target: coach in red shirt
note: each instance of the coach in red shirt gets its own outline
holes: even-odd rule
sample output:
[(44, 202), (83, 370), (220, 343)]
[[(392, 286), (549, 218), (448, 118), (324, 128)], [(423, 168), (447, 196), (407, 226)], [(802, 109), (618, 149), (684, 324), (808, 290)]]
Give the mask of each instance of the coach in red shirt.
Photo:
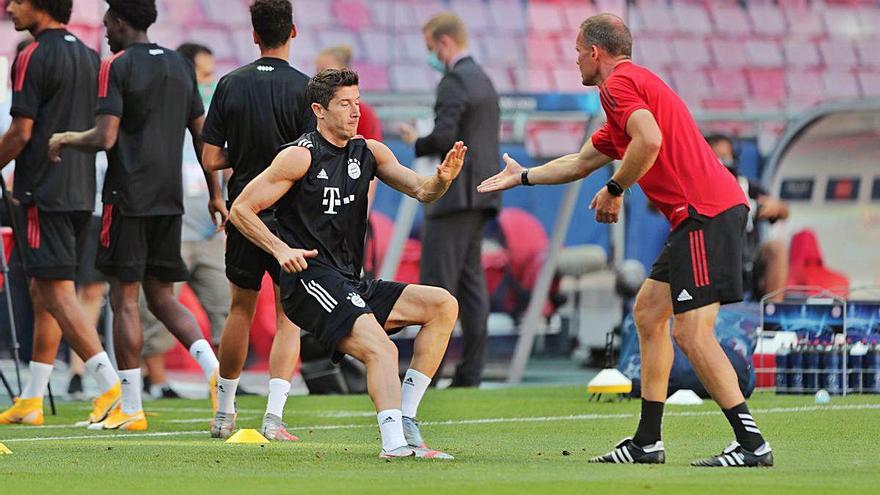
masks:
[(669, 318), (673, 317), (672, 335), (693, 366), (699, 378), (723, 410), (734, 431), (737, 440), (719, 455), (693, 462), (694, 466), (772, 466), (773, 454), (749, 412), (732, 365), (714, 337), (714, 324), (720, 305), (742, 300), (742, 243), (748, 210), (747, 199), (733, 176), (723, 166), (706, 143), (683, 101), (654, 73), (631, 62), (632, 36), (623, 21), (614, 15), (600, 14), (584, 21), (577, 38), (578, 65), (584, 86), (598, 86), (607, 121), (578, 152), (529, 170), (505, 155), (506, 168), (477, 187), (480, 192), (501, 191), (518, 185), (557, 184), (581, 179), (615, 159), (623, 162), (610, 181), (595, 195), (590, 206), (600, 223), (617, 223), (625, 190), (637, 183), (673, 226), (669, 238), (635, 300), (634, 317), (639, 334), (642, 366), (642, 414), (635, 436), (622, 441), (608, 454), (592, 458), (591, 462), (624, 463), (665, 463), (665, 451), (661, 436), (662, 415), (673, 358), (673, 348), (669, 336)]

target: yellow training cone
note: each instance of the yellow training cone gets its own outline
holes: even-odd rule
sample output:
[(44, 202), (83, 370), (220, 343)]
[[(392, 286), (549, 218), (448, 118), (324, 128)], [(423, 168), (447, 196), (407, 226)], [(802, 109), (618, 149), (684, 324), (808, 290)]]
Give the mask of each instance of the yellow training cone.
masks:
[(225, 443), (262, 444), (267, 444), (270, 442), (264, 436), (254, 429), (241, 429), (227, 439)]
[(0, 455), (7, 454), (12, 454), (12, 451), (7, 448), (4, 444), (0, 443)]

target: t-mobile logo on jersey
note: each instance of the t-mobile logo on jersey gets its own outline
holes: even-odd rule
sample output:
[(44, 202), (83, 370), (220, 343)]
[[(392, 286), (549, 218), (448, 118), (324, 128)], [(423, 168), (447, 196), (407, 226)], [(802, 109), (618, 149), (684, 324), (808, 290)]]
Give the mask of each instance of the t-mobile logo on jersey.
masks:
[(322, 205), (326, 207), (325, 214), (330, 214), (334, 215), (337, 214), (336, 208), (342, 205), (346, 205), (354, 201), (356, 195), (352, 194), (344, 198), (341, 198), (340, 189), (336, 187), (325, 187), (324, 190)]

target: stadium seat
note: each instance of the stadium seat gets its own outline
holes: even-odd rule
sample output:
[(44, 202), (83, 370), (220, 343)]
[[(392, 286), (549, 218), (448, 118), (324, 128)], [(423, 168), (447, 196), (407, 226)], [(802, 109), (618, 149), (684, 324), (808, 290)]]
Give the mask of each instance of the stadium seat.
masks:
[(564, 67), (555, 67), (552, 72), (555, 85), (558, 91), (568, 93), (582, 93), (588, 90), (583, 85), (579, 71), (573, 63)]
[(555, 84), (550, 70), (545, 67), (531, 67), (531, 66), (526, 69), (526, 76), (525, 87), (520, 86), (520, 89), (525, 91), (538, 93), (543, 92), (550, 92), (555, 91)]
[(158, 25), (150, 28), (150, 37), (152, 41), (160, 45), (174, 49), (186, 41), (190, 41), (191, 37), (184, 38), (184, 32), (176, 26), (170, 25)]
[(634, 43), (634, 60), (638, 63), (652, 68), (662, 68), (674, 64), (677, 60), (670, 44), (666, 38), (648, 34), (643, 34), (638, 43)]
[(526, 16), (523, 7), (523, 3), (518, 0), (489, 0), (488, 8), (492, 23), (495, 27), (496, 31), (505, 32), (514, 32), (521, 33), (526, 30)]
[(246, 27), (251, 25), (248, 10), (244, 3), (240, 0), (203, 0), (202, 5), (206, 20), (210, 23), (216, 25), (237, 27), (240, 26)]
[(690, 101), (694, 100), (698, 101), (705, 97), (712, 96), (712, 86), (705, 72), (698, 70), (679, 69), (671, 71), (671, 84), (683, 99)]
[(598, 12), (605, 12), (613, 14), (623, 18), (627, 18), (627, 0), (595, 0)]
[[(258, 47), (253, 41), (253, 33), (252, 29), (244, 28), (238, 28), (232, 31), (231, 35), (236, 54), (237, 61), (239, 65), (243, 65), (252, 61), (260, 57), (260, 52)], [(299, 36), (293, 42), (295, 47), (292, 51), (295, 55), (300, 53), (299, 46)]]
[(532, 157), (554, 157), (564, 155), (582, 146), (585, 130), (584, 124), (576, 122), (556, 122), (539, 121), (527, 123), (526, 132), (526, 147)]
[(702, 38), (693, 37), (695, 38), (681, 38), (673, 40), (672, 47), (679, 65), (683, 67), (694, 68), (700, 68), (712, 65), (712, 57), (709, 48)]
[(492, 82), (497, 92), (502, 93), (512, 93), (516, 91), (516, 85), (511, 72), (511, 67), (507, 65), (485, 65), (484, 69)]
[(790, 244), (788, 286), (801, 286), (820, 287), (844, 296), (848, 295), (849, 280), (846, 276), (826, 267), (816, 233), (809, 229), (805, 229), (793, 235)]
[[(332, 5), (330, 0), (309, 0), (306, 2), (294, 2), (294, 21), (299, 24), (307, 25), (311, 29), (325, 27), (331, 27), (335, 24), (336, 20), (331, 9)], [(205, 0), (209, 2), (214, 0)]]
[(437, 78), (429, 67), (417, 67), (407, 64), (393, 64), (389, 70), (389, 76), (391, 84), (391, 88), (400, 92), (433, 92), (435, 89)]
[(880, 96), (880, 72), (870, 72), (860, 71), (857, 76), (858, 78), (861, 91), (864, 96)]
[(317, 31), (318, 37), (318, 46), (322, 48), (341, 45), (347, 46), (351, 47), (354, 53), (358, 54), (362, 53), (359, 40), (355, 32), (345, 29), (333, 28), (331, 29), (322, 29)]
[(526, 39), (526, 50), (527, 58), (530, 63), (534, 63), (539, 61), (544, 64), (548, 64), (552, 65), (562, 61), (561, 51), (559, 47), (558, 40), (554, 37), (533, 35), (529, 34)]
[(788, 71), (786, 74), (786, 83), (788, 90), (790, 104), (796, 104), (806, 103), (810, 104), (814, 103), (822, 98), (824, 89), (821, 78), (818, 72), (814, 71)]
[(466, 20), (467, 27), (469, 34), (478, 33), (483, 33), (492, 29), (491, 21), (486, 4), (482, 1), (464, 0), (450, 0), (449, 9), (460, 17)]
[(865, 38), (854, 41), (855, 47), (859, 57), (861, 67), (880, 68), (880, 50), (878, 50), (878, 46), (880, 46), (880, 36), (872, 38)]
[(741, 41), (736, 40), (715, 38), (710, 40), (709, 45), (714, 58), (719, 64), (726, 68), (740, 68), (750, 65), (751, 62), (746, 55), (745, 44)]
[(784, 64), (784, 59), (779, 44), (774, 41), (750, 40), (745, 43), (746, 55), (750, 61), (750, 65), (763, 68), (770, 67), (778, 67)]
[(691, 33), (703, 35), (713, 32), (713, 27), (709, 17), (703, 5), (694, 3), (688, 3), (686, 4), (674, 4), (671, 9), (677, 32), (683, 33)]
[(566, 24), (563, 18), (564, 13), (559, 3), (554, 2), (540, 1), (530, 1), (526, 9), (528, 31), (543, 34), (555, 34), (564, 31)]
[(783, 45), (784, 49), (785, 57), (788, 66), (796, 68), (815, 68), (823, 65), (818, 51), (814, 42), (807, 40), (786, 40)]
[(367, 5), (367, 0), (334, 0), (331, 7), (331, 11), (336, 19), (336, 23), (341, 26), (350, 30), (360, 30), (373, 24), (371, 16), (371, 12)]
[(710, 10), (714, 23), (716, 32), (730, 35), (743, 36), (749, 35), (751, 31), (751, 27), (747, 11), (738, 5), (720, 5), (710, 4)]
[(748, 10), (753, 30), (756, 34), (781, 37), (787, 33), (787, 24), (783, 13), (777, 6), (769, 4), (763, 5), (758, 5), (748, 4)]
[(778, 102), (784, 99), (787, 93), (786, 89), (785, 70), (776, 68), (778, 69), (747, 69), (746, 74), (747, 80), (751, 89), (751, 93), (754, 98), (765, 101), (773, 101)]
[(395, 42), (393, 54), (395, 62), (405, 62), (407, 61), (424, 65), (427, 55), (424, 38), (421, 34), (413, 33), (408, 34), (399, 34), (394, 37)]
[(190, 30), (186, 35), (186, 41), (190, 41), (202, 44), (207, 46), (214, 52), (215, 58), (222, 61), (227, 60), (237, 61), (237, 54), (235, 49), (233, 48), (230, 33), (228, 30), (216, 28), (207, 28), (201, 27)]
[(669, 8), (661, 5), (646, 5), (638, 4), (635, 9), (631, 9), (631, 13), (639, 19), (639, 32), (651, 32), (672, 34), (676, 29), (676, 23)]
[(386, 64), (392, 61), (393, 53), (392, 53), (395, 43), (393, 35), (384, 30), (378, 29), (369, 29), (361, 31), (360, 36), (364, 52), (356, 56), (372, 63), (381, 64)]
[(812, 38), (820, 37), (825, 35), (825, 30), (824, 23), (819, 13), (813, 9), (803, 8), (786, 8), (784, 12), (789, 25), (789, 33), (793, 36)]
[(861, 24), (857, 14), (856, 10), (850, 7), (829, 7), (821, 12), (826, 30), (830, 36), (842, 38), (853, 38), (861, 35)]
[(852, 44), (848, 39), (830, 39), (819, 42), (819, 49), (826, 66), (841, 68), (850, 68), (858, 65), (858, 60)]
[(100, 0), (78, 0), (73, 3), (73, 8), (69, 24), (95, 27), (101, 25), (105, 7), (104, 1)]
[[(522, 36), (518, 37), (512, 37), (505, 40), (503, 46), (499, 46), (496, 40), (490, 37), (483, 40), (483, 61), (487, 63), (494, 63), (515, 64), (522, 63), (522, 54), (525, 53)], [(576, 55), (573, 50), (573, 41), (569, 40), (570, 48), (572, 55), (573, 60)]]
[(858, 15), (860, 20), (862, 35), (880, 37), (880, 6), (875, 4), (874, 6), (860, 8), (858, 11)]
[[(293, 61), (300, 61), (306, 58), (310, 59), (314, 59), (318, 52), (320, 51), (318, 43), (313, 32), (304, 30), (298, 30), (298, 35), (292, 42), (291, 56)], [(301, 68), (302, 65), (293, 64)], [(311, 72), (311, 67), (309, 69)]]
[(579, 2), (567, 2), (563, 7), (563, 18), (566, 23), (565, 33), (572, 36), (579, 32), (580, 26), (586, 19), (599, 12), (591, 2)]
[(200, 0), (163, 0), (162, 18), (178, 26), (191, 26), (203, 24), (205, 20)]
[(857, 78), (852, 72), (839, 70), (829, 70), (822, 73), (822, 80), (824, 88), (824, 95), (833, 98), (856, 98), (860, 96), (860, 90)]
[(709, 71), (709, 77), (714, 89), (714, 94), (719, 97), (726, 98), (738, 98), (747, 97), (749, 93), (748, 89), (748, 85), (742, 71), (735, 69), (713, 69)]
[(388, 73), (385, 64), (374, 64), (359, 62), (355, 62), (352, 68), (358, 72), (361, 91), (368, 92), (388, 92), (391, 88)]

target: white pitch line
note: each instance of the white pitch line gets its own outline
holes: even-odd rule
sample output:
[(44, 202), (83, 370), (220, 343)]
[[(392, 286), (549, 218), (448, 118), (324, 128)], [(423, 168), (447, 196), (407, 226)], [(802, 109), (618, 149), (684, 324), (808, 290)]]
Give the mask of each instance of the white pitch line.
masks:
[[(526, 417), (510, 418), (491, 418), (437, 421), (425, 421), (420, 424), (428, 426), (517, 423), (614, 419), (622, 419), (639, 417), (637, 413), (620, 413), (618, 414), (588, 414), (561, 416)], [(47, 437), (15, 438), (2, 440), (2, 442), (49, 441), (88, 439), (151, 437), (207, 435), (206, 430), (193, 431), (141, 433), (123, 433), (104, 435), (82, 435), (62, 437)], [(806, 413), (821, 411), (835, 411), (868, 410), (880, 409), (880, 404), (858, 404), (854, 405), (806, 406), (799, 407), (758, 409), (752, 410), (752, 414)], [(375, 424), (365, 424), (295, 426), (291, 429), (300, 430), (324, 430), (370, 428), (374, 428)], [(718, 415), (720, 411), (685, 411), (664, 413), (664, 417), (697, 417)]]

